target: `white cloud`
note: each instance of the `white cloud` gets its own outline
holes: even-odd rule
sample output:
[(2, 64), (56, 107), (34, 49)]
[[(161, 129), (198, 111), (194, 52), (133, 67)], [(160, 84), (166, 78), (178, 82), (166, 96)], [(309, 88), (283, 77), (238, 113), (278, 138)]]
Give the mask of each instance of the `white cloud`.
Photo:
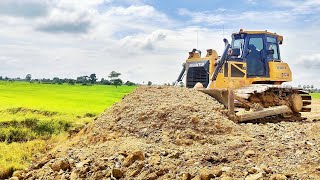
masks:
[(286, 26), (285, 22), (287, 23), (296, 19), (295, 15), (290, 12), (285, 10), (281, 11), (250, 11), (238, 12), (230, 10), (221, 11), (220, 9), (213, 11), (192, 11), (185, 9), (181, 9), (177, 12), (182, 16), (190, 17), (193, 23), (203, 24), (204, 23), (208, 25), (219, 25), (226, 24), (230, 27), (248, 27), (253, 25), (257, 27), (266, 26), (266, 24), (269, 28), (271, 23), (273, 28), (276, 27)]
[(61, 1), (57, 1), (58, 6), (65, 7), (74, 7), (83, 9), (86, 8), (94, 8), (99, 5), (104, 4), (108, 4), (112, 2), (112, 0), (59, 0)]
[[(297, 18), (301, 15), (300, 11), (294, 12), (288, 8), (298, 8), (297, 3), (288, 0), (281, 5), (283, 9), (270, 12), (251, 11), (239, 12), (228, 9), (221, 9), (201, 12), (184, 9), (179, 10), (180, 15), (191, 19), (191, 21), (181, 21), (168, 16), (164, 13), (149, 5), (145, 5), (142, 0), (120, 0), (129, 6), (122, 6), (119, 1), (105, 0), (54, 0), (50, 1), (30, 0), (34, 3), (40, 3), (39, 7), (44, 9), (43, 13), (28, 17), (28, 13), (2, 12), (0, 8), (0, 49), (1, 76), (23, 77), (30, 72), (34, 78), (46, 77), (51, 78), (56, 76), (63, 77), (75, 77), (86, 74), (97, 73), (98, 77), (106, 78), (109, 72), (113, 70), (122, 72), (122, 78), (141, 83), (150, 80), (155, 83), (173, 82), (179, 73), (182, 64), (188, 56), (188, 51), (198, 47), (205, 55), (205, 50), (210, 48), (215, 49), (221, 54), (224, 46), (222, 40), (223, 36), (222, 27), (218, 29), (211, 28), (226, 25), (225, 34), (229, 39), (231, 33), (237, 31), (241, 28), (248, 29), (267, 29), (284, 35), (285, 39), (284, 44), (281, 48), (282, 52), (282, 58), (291, 65), (294, 73), (294, 81), (302, 82), (308, 82), (307, 78), (300, 78), (311, 74), (307, 68), (300, 69), (301, 63), (308, 61), (312, 63), (317, 61), (319, 49), (318, 32), (309, 27), (313, 26), (319, 27), (312, 20), (303, 31), (290, 29), (297, 23)], [(300, 8), (314, 8), (318, 1), (307, 0)], [(26, 1), (14, 1), (22, 3)], [(303, 75), (299, 75), (302, 70)]]
[(317, 70), (315, 71), (320, 72), (320, 53), (316, 53), (317, 54), (302, 55), (300, 60), (299, 58), (299, 64), (310, 70)]
[(225, 17), (224, 19), (223, 14), (217, 14), (216, 12), (204, 11), (202, 12), (192, 11), (185, 9), (179, 9), (179, 15), (183, 16), (187, 16), (191, 17), (192, 21), (192, 22), (197, 23), (202, 23), (217, 24), (221, 24), (225, 22)]
[(53, 9), (48, 16), (39, 20), (36, 29), (42, 31), (52, 33), (61, 32), (82, 33), (87, 32), (89, 29), (91, 25), (91, 19), (94, 18), (94, 13), (89, 11), (80, 9), (74, 10), (73, 8), (59, 7)]
[(127, 52), (132, 52), (143, 51), (149, 51), (154, 50), (154, 49), (158, 42), (165, 40), (167, 35), (165, 31), (158, 30), (151, 33), (151, 34), (146, 36), (144, 35), (132, 36), (128, 36), (120, 40), (120, 44), (123, 49), (130, 50)]
[[(82, 4), (73, 6), (71, 1), (57, 1), (51, 5), (51, 10), (45, 15), (32, 20), (28, 20), (20, 17), (0, 17), (0, 24), (7, 24), (0, 31), (0, 47), (7, 51), (1, 51), (0, 56), (7, 57), (11, 57), (0, 60), (8, 62), (5, 66), (6, 71), (0, 71), (11, 77), (19, 76), (23, 76), (27, 73), (32, 73), (34, 78), (59, 76), (64, 77), (74, 77), (88, 73), (96, 72), (101, 77), (106, 77), (109, 71), (114, 70), (130, 72), (133, 80), (142, 81), (134, 76), (141, 71), (132, 71), (131, 67), (135, 67), (137, 62), (148, 65), (148, 67), (137, 69), (149, 69), (155, 58), (145, 59), (145, 57), (136, 55), (122, 50), (127, 49), (141, 53), (150, 51), (157, 53), (158, 43), (166, 39), (166, 32), (159, 29), (162, 23), (170, 24), (169, 19), (162, 13), (147, 5), (123, 7), (109, 7), (103, 11), (99, 12), (95, 7), (107, 2), (97, 1), (89, 6)], [(135, 35), (127, 35), (119, 39), (113, 36), (116, 33), (128, 30), (135, 30), (139, 30), (139, 34)], [(121, 53), (131, 54), (131, 59), (121, 59)], [(15, 59), (15, 63), (9, 63), (9, 59)], [(84, 22), (84, 27), (78, 27)], [(27, 44), (17, 42), (28, 42)], [(149, 76), (156, 79), (153, 75)], [(126, 77), (125, 72), (123, 77)], [(15, 44), (12, 46), (8, 44)]]
[(130, 6), (126, 8), (124, 7), (114, 7), (109, 10), (108, 13), (109, 14), (116, 16), (131, 16), (135, 17), (152, 18), (156, 18), (155, 20), (163, 19), (167, 19), (165, 15), (160, 13), (154, 9), (154, 7), (148, 5), (144, 5), (142, 6)]
[(293, 0), (280, 0), (282, 1), (274, 0), (268, 0), (274, 4), (272, 5), (283, 7), (292, 8), (292, 13), (297, 14), (311, 14), (316, 13), (320, 11), (320, 1), (318, 0), (305, 0), (301, 1)]

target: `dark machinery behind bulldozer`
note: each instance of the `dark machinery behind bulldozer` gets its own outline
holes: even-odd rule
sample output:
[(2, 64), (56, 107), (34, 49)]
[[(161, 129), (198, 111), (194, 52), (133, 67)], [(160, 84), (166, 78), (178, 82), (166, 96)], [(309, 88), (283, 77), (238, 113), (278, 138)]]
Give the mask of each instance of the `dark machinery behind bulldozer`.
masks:
[(229, 116), (232, 121), (240, 122), (270, 118), (284, 118), (294, 120), (303, 119), (300, 112), (310, 112), (312, 109), (307, 106), (311, 104), (311, 96), (306, 92), (299, 88), (283, 85), (283, 83), (292, 81), (292, 74), (289, 65), (281, 60), (279, 47), (283, 42), (283, 37), (275, 33), (271, 33), (267, 31), (246, 31), (240, 30), (240, 32), (232, 34), (232, 40), (231, 44), (224, 38), (225, 50), (220, 57), (215, 50), (208, 49), (205, 57), (201, 57), (201, 51), (194, 49), (190, 52), (176, 83), (181, 82), (185, 76), (187, 88), (195, 88), (211, 96), (223, 104), (229, 109)]

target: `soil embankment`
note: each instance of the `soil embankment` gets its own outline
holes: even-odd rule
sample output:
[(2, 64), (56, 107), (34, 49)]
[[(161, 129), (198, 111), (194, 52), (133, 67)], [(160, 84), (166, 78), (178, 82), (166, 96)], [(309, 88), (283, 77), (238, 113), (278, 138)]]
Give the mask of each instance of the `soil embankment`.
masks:
[(237, 124), (227, 119), (226, 111), (223, 106), (209, 96), (195, 90), (175, 87), (140, 87), (107, 110), (103, 114), (71, 140), (53, 150), (47, 157), (34, 163), (27, 171), (17, 171), (14, 175), (23, 179), (52, 179), (56, 178), (65, 179), (89, 178), (94, 179), (112, 178), (133, 179), (206, 179), (214, 178), (221, 179), (304, 179), (320, 179), (320, 159), (319, 152), (320, 138), (319, 134), (320, 122), (314, 119), (319, 119), (319, 106), (315, 104), (315, 111), (308, 115), (309, 120), (301, 122), (287, 122), (256, 124), (249, 123), (243, 124)]

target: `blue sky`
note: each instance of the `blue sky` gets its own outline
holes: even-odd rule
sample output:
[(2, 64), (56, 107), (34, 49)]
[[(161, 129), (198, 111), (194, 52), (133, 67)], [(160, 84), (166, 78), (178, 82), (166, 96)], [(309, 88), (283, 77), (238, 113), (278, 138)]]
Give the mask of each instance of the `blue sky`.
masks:
[(294, 74), (294, 85), (303, 84), (314, 84), (320, 88), (320, 80), (314, 78), (320, 70), (320, 50), (319, 46), (320, 12), (320, 0), (266, 0), (262, 1), (254, 0), (206, 0), (200, 1), (188, 0), (50, 0), (0, 0), (0, 7), (0, 64), (0, 76), (23, 77), (30, 72), (34, 78), (74, 77), (96, 73), (99, 78), (107, 78), (109, 72), (115, 70), (122, 73), (122, 78), (140, 83), (150, 81), (160, 84), (174, 81), (179, 73), (181, 65), (186, 58), (189, 51), (197, 46), (197, 36), (198, 38), (198, 48), (203, 51), (209, 48), (215, 49), (221, 55), (224, 46), (222, 40), (225, 37), (230, 39), (230, 34), (237, 31), (241, 28), (248, 30), (268, 30), (284, 36), (284, 43), (281, 47), (281, 56), (283, 60), (289, 63)]

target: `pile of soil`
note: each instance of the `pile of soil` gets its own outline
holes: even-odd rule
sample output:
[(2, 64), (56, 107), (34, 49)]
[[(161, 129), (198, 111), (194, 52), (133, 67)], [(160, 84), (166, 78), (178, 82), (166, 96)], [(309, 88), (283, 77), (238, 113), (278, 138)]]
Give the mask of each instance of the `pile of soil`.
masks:
[(63, 145), (59, 146), (44, 158), (34, 163), (26, 171), (18, 171), (14, 172), (14, 178), (25, 179), (76, 179), (80, 178), (105, 179), (206, 179), (214, 178), (221, 179), (283, 179), (289, 178), (296, 179), (304, 178), (315, 179), (320, 178), (320, 168), (319, 147), (320, 141), (317, 131), (320, 126), (320, 122), (288, 122), (257, 124), (236, 124), (227, 119), (227, 113), (224, 107), (212, 98), (196, 90), (174, 87), (140, 87), (107, 110), (91, 124)]
[(121, 133), (122, 136), (134, 136), (138, 138), (148, 139), (154, 142), (162, 143), (167, 142), (173, 143), (178, 145), (185, 144), (189, 145), (196, 141), (203, 144), (209, 141), (214, 141), (216, 135), (229, 133), (237, 129), (237, 125), (227, 119), (227, 112), (223, 105), (222, 105), (207, 95), (192, 89), (169, 87), (141, 87), (108, 110), (94, 123), (91, 131), (95, 134), (91, 137), (103, 138), (106, 134), (105, 131)]

